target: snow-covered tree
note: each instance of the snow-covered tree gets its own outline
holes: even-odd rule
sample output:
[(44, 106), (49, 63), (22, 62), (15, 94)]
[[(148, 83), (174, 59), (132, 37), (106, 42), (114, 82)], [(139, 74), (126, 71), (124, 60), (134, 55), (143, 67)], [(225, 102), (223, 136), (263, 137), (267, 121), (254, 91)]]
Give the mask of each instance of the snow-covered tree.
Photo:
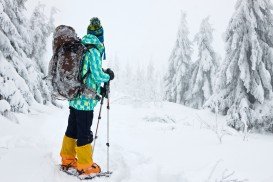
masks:
[(131, 81), (132, 91), (134, 97), (137, 98), (145, 100), (146, 98), (146, 88), (147, 84), (145, 78), (145, 71), (142, 66), (138, 64), (136, 68), (135, 72)]
[(145, 82), (146, 86), (145, 87), (146, 93), (146, 97), (147, 101), (154, 102), (158, 102), (163, 100), (163, 86), (161, 81), (163, 80), (163, 77), (159, 69), (155, 67), (155, 64), (151, 59), (147, 67), (146, 68)]
[(132, 93), (134, 90), (133, 85), (132, 87), (133, 81), (133, 76), (134, 78), (133, 72), (134, 74), (133, 66), (131, 66), (130, 61), (127, 61), (127, 62), (124, 69), (122, 76), (121, 74), (122, 84), (123, 82), (122, 86), (121, 86), (124, 91), (128, 93)]
[(199, 33), (195, 36), (195, 40), (197, 44), (198, 48), (198, 57), (197, 61), (193, 64), (193, 70), (190, 82), (189, 90), (187, 92), (187, 98), (186, 105), (196, 108), (201, 108), (213, 93), (214, 89), (215, 80), (219, 64), (217, 58), (216, 54), (212, 47), (213, 37), (213, 29), (209, 21), (209, 16), (203, 20), (201, 24)]
[[(4, 113), (9, 111), (16, 112), (21, 112), (25, 113), (29, 111), (29, 107), (34, 102), (45, 103), (51, 100), (49, 92), (45, 82), (41, 79), (45, 77), (36, 61), (31, 59), (30, 55), (33, 51), (34, 47), (31, 46), (34, 39), (35, 32), (30, 25), (30, 20), (26, 18), (25, 13), (26, 13), (25, 4), (26, 0), (0, 0), (0, 57), (0, 100), (3, 104), (4, 108), (0, 109), (0, 114), (5, 115)], [(49, 26), (53, 24), (44, 23), (44, 26)], [(43, 36), (45, 41), (49, 34)]]
[(161, 80), (163, 79), (160, 73), (157, 69), (152, 61), (145, 61), (149, 64), (145, 65), (139, 65), (135, 66), (135, 62), (129, 61), (125, 65), (119, 64), (119, 60), (117, 54), (114, 58), (110, 59), (108, 66), (114, 70), (115, 74), (115, 78), (111, 86), (114, 90), (131, 97), (139, 101), (148, 102), (157, 102), (162, 101), (163, 94), (162, 89), (162, 84)]
[(273, 19), (272, 12), (273, 6), (270, 0), (238, 0), (236, 6), (236, 10), (231, 19), (225, 35), (226, 47), (226, 57), (223, 65), (221, 69), (221, 73), (217, 82), (217, 90), (215, 94), (208, 103), (213, 109), (216, 105), (223, 114), (228, 114), (230, 119), (229, 123), (232, 127), (246, 131), (252, 128), (262, 128), (266, 130), (273, 131), (272, 103), (270, 107), (269, 101), (272, 97), (273, 55), (272, 49), (273, 45)]
[(30, 25), (32, 32), (33, 30), (32, 41), (32, 51), (30, 57), (32, 60), (36, 61), (37, 65), (39, 66), (40, 70), (43, 74), (46, 74), (48, 65), (46, 63), (42, 58), (46, 51), (47, 41), (47, 39), (52, 32), (53, 32), (54, 28), (53, 22), (50, 22), (46, 16), (45, 17), (44, 11), (45, 5), (39, 3), (34, 10), (30, 20)]
[(32, 15), (30, 19), (30, 27), (32, 32), (31, 41), (32, 52), (29, 56), (31, 60), (35, 61), (36, 64), (38, 69), (39, 69), (38, 72), (41, 73), (39, 76), (37, 75), (38, 80), (37, 81), (38, 85), (35, 86), (38, 88), (39, 92), (35, 91), (34, 93), (35, 98), (39, 103), (48, 101), (51, 99), (51, 95), (48, 89), (47, 83), (41, 80), (42, 78), (46, 76), (47, 72), (48, 62), (43, 59), (43, 56), (46, 52), (47, 40), (50, 35), (54, 30), (54, 21), (53, 16), (56, 10), (52, 7), (51, 14), (51, 18), (49, 19), (45, 16), (44, 11), (45, 5), (39, 3), (34, 10)]
[(189, 36), (189, 32), (186, 19), (186, 14), (182, 12), (180, 24), (178, 32), (177, 39), (169, 60), (169, 66), (168, 71), (164, 79), (165, 81), (165, 99), (171, 102), (185, 104), (185, 94), (188, 89), (188, 83), (190, 78), (191, 66), (192, 44), (188, 37)]
[(146, 89), (145, 88), (146, 92), (146, 95), (147, 99), (154, 101), (156, 99), (157, 95), (156, 91), (157, 87), (157, 82), (155, 73), (155, 69), (154, 64), (151, 60), (146, 68), (145, 82), (146, 86), (145, 85)]

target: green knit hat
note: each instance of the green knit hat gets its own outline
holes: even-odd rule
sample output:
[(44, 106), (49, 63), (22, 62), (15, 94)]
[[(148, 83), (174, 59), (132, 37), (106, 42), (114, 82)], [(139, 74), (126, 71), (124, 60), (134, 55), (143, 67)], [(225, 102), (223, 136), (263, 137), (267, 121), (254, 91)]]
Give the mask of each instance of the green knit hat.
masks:
[(102, 26), (101, 25), (100, 20), (96, 17), (92, 18), (90, 21), (90, 25), (89, 25), (87, 30), (87, 34), (91, 34), (96, 36), (103, 44), (104, 40), (104, 30)]
[(88, 28), (88, 30), (93, 31), (94, 31), (98, 30), (102, 28), (100, 21), (97, 17), (92, 17), (94, 18), (90, 19), (90, 24)]

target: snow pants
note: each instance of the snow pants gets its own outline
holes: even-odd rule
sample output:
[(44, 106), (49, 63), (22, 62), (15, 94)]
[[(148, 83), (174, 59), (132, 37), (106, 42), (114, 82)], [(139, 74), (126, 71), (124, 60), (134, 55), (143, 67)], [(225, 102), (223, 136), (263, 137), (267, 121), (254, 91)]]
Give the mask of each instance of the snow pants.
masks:
[(68, 120), (68, 124), (67, 129), (65, 133), (66, 136), (77, 140), (77, 145), (78, 147), (86, 145), (92, 143), (93, 139), (93, 132), (92, 134), (91, 128), (93, 120), (93, 111), (87, 111), (77, 110), (74, 108), (69, 106), (70, 112)]

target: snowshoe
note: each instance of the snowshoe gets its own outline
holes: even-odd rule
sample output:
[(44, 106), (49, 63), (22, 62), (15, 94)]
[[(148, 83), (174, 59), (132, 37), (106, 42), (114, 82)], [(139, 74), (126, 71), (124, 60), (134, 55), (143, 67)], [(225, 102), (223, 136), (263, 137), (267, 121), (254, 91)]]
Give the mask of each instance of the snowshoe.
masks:
[(110, 177), (112, 173), (113, 172), (101, 172), (99, 173), (87, 175), (81, 174), (83, 175), (78, 175), (78, 178), (82, 180), (88, 180), (93, 179), (99, 177), (97, 178), (104, 177)]
[(82, 174), (74, 168), (72, 167), (66, 168), (68, 167), (60, 165), (60, 171), (61, 171), (69, 175), (74, 176), (80, 179), (81, 180), (89, 180), (99, 177), (99, 178), (102, 177), (110, 177), (112, 173), (113, 172), (103, 172), (92, 174), (87, 175), (82, 173)]
[(69, 175), (78, 176), (78, 172), (76, 168), (69, 166), (60, 165), (60, 171), (67, 173)]

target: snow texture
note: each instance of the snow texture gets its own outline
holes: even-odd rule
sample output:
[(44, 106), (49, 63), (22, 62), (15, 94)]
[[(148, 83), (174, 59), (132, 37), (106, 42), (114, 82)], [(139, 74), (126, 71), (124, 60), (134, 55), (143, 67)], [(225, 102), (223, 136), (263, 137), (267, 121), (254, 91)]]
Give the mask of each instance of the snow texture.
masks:
[[(131, 98), (124, 98), (124, 94), (112, 93), (111, 99), (110, 122), (110, 170), (114, 172), (110, 179), (97, 179), (93, 181), (130, 182), (164, 182), (168, 181), (173, 182), (225, 182), (272, 182), (273, 156), (272, 136), (264, 135), (250, 134), (247, 141), (243, 141), (243, 136), (225, 125), (225, 117), (219, 115), (218, 122), (215, 122), (216, 116), (208, 110), (196, 110), (176, 104), (165, 102), (160, 106), (156, 106), (152, 103), (146, 103), (141, 107), (135, 107), (135, 100)], [(59, 154), (63, 136), (67, 126), (68, 112), (68, 105), (63, 110), (51, 106), (33, 105), (29, 115), (16, 114), (20, 121), (20, 125), (8, 122), (4, 118), (0, 118), (0, 161), (1, 181), (10, 182), (24, 181), (33, 182), (53, 181), (58, 182), (65, 181), (69, 182), (80, 181), (74, 177), (59, 171), (58, 166), (61, 161)], [(104, 172), (106, 169), (106, 128), (107, 116), (106, 105), (103, 105), (102, 117), (94, 157), (94, 161), (100, 165)], [(222, 123), (226, 132), (221, 145), (213, 129), (218, 123), (219, 129)], [(14, 167), (19, 164), (25, 165), (16, 171), (18, 175), (14, 175)], [(97, 119), (93, 123), (92, 130), (95, 130)], [(95, 119), (98, 115), (98, 110), (95, 110)]]
[(0, 100), (0, 113), (4, 113), (5, 112), (10, 111), (11, 108), (9, 103), (5, 100)]

